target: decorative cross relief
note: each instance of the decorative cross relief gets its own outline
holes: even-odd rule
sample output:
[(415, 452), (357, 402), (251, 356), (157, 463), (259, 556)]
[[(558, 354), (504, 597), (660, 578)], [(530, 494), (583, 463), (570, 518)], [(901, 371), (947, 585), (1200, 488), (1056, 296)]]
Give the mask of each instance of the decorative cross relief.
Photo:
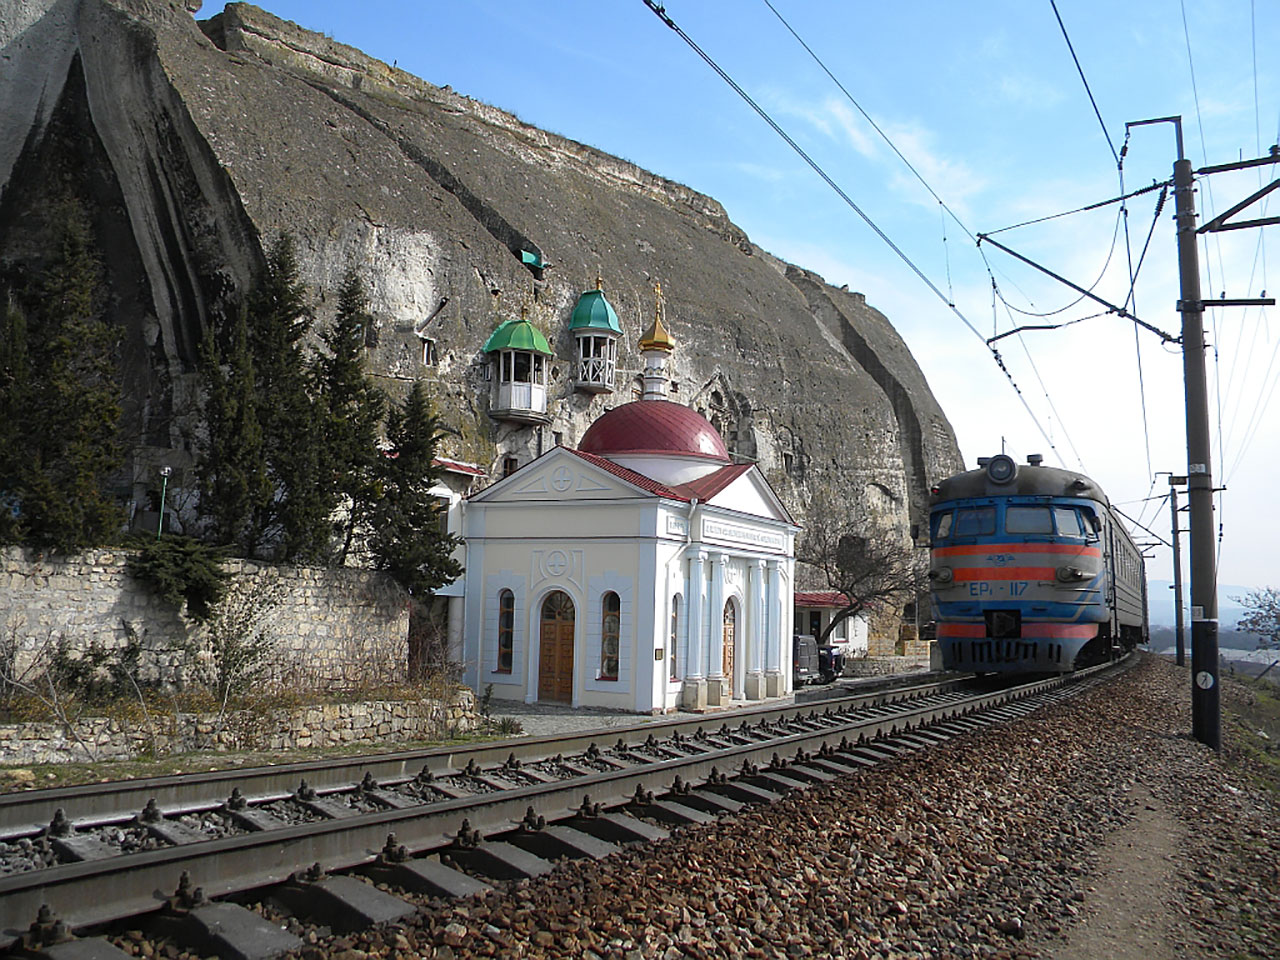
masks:
[(571, 584), (582, 590), (584, 562), (583, 551), (554, 548), (548, 550), (535, 550), (532, 554), (531, 582), (535, 588), (548, 580)]

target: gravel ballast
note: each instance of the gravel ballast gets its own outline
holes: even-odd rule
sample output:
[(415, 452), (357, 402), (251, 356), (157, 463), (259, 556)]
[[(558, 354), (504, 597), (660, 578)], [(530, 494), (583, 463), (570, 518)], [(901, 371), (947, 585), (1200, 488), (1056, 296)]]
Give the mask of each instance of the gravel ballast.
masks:
[[(1185, 672), (1148, 655), (1118, 680), (1016, 722), (955, 739), (945, 746), (860, 772), (704, 827), (680, 830), (663, 843), (629, 849), (602, 862), (569, 862), (539, 881), (522, 881), (462, 903), (425, 900), (419, 917), (408, 923), (336, 939), (290, 921), (309, 943), (302, 958), (467, 957), (683, 958), (700, 957), (1004, 958), (1090, 956), (1265, 958), (1280, 955), (1280, 807), (1273, 792), (1257, 784), (1269, 767), (1239, 747), (1237, 727), (1224, 723), (1227, 745), (1221, 758), (1190, 739), (1189, 691)], [(130, 952), (143, 952), (136, 942), (120, 938)], [(1116, 891), (1136, 891), (1132, 903)]]

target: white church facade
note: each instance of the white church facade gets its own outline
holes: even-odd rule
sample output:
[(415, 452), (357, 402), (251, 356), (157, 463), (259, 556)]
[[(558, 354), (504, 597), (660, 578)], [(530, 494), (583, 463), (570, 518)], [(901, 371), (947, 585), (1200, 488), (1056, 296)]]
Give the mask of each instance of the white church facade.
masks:
[(461, 516), (466, 558), (462, 586), (461, 660), (467, 685), (498, 698), (603, 707), (641, 713), (705, 708), (790, 694), (795, 540), (798, 528), (755, 464), (734, 464), (719, 434), (700, 413), (666, 399), (666, 360), (673, 346), (659, 313), (642, 339), (644, 398), (611, 409), (593, 422), (575, 449), (559, 446), (466, 500)]

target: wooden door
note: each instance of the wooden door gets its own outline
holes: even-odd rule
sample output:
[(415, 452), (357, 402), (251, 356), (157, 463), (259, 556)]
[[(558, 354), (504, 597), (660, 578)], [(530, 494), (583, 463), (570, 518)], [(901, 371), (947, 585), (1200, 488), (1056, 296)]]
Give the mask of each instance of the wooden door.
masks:
[(723, 624), (723, 676), (729, 681), (731, 694), (733, 689), (734, 677), (735, 644), (736, 628), (736, 608), (731, 600), (725, 605)]
[(572, 702), (574, 652), (575, 612), (572, 600), (563, 591), (556, 591), (549, 595), (542, 605), (540, 637), (539, 681), (538, 692), (539, 700), (544, 700), (568, 703)]

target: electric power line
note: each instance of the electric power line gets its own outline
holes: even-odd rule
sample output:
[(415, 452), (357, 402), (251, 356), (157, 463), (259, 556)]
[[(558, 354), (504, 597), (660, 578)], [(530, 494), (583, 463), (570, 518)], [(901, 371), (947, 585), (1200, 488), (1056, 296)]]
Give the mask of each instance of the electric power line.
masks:
[(1052, 8), (1087, 94), (1103, 132), (1116, 164), (1120, 165), (1121, 161), (1093, 95), (1088, 82), (1057, 7), (1055, 0), (1050, 0)]
[(988, 344), (973, 324), (942, 292), (907, 255), (856, 203), (834, 180), (748, 93), (667, 14), (663, 5), (654, 0), (643, 0), (646, 6), (666, 25), (674, 32), (764, 120), (805, 162), (873, 231), (961, 321), (984, 345), (1008, 380), (1031, 419), (1056, 455), (1057, 450), (997, 351)]

